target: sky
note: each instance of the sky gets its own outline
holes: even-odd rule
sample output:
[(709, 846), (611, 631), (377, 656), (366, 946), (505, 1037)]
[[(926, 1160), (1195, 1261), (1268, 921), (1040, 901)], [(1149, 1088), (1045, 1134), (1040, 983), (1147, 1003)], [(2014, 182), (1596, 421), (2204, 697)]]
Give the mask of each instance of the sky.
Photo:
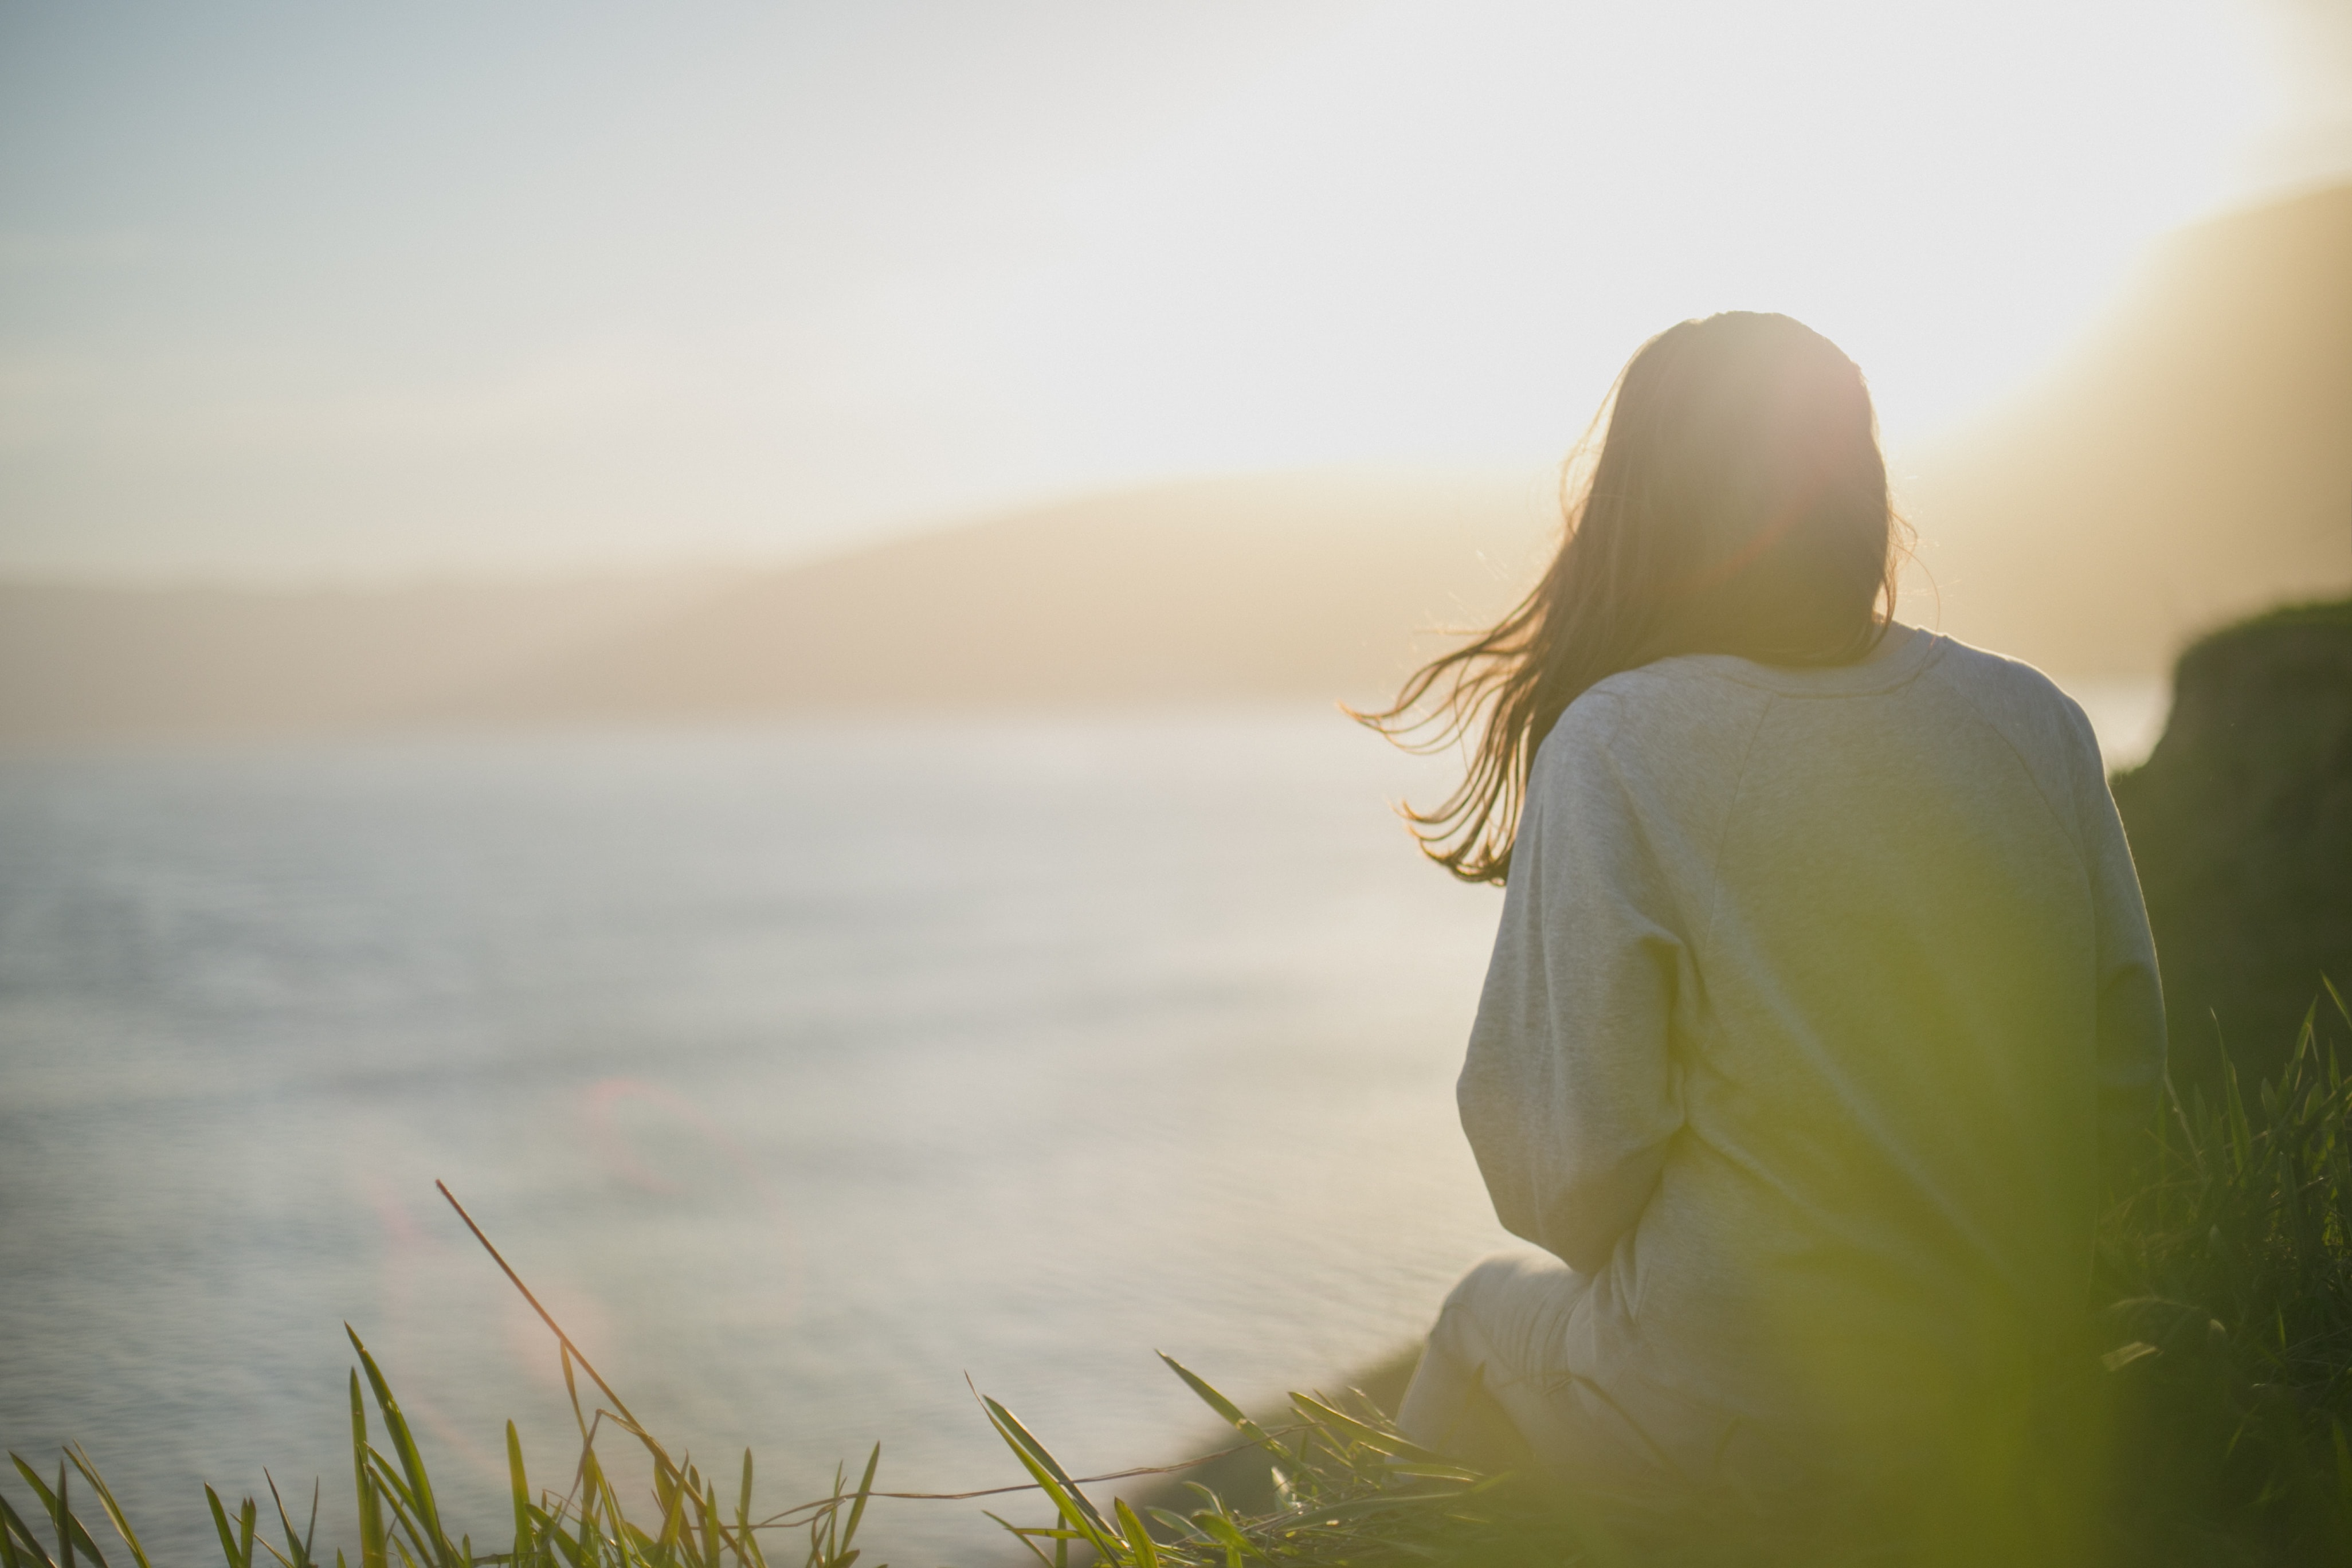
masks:
[(0, 0), (0, 574), (68, 579), (340, 581), (798, 558), (994, 510), (1185, 476), (1334, 466), (1539, 469), (1574, 441), (1623, 358), (1671, 321), (1723, 308), (1783, 309), (1828, 332), (1864, 366), (1897, 445), (2012, 388), (2085, 327), (2153, 237), (2205, 214), (2352, 174), (2352, 0), (1808, 0), (1617, 4), (1244, 0), (763, 4), (58, 4)]

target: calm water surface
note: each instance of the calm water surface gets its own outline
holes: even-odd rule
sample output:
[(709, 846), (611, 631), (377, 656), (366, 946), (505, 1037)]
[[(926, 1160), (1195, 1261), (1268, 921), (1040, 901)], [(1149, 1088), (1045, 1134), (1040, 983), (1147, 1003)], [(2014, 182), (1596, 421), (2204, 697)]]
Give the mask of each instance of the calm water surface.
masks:
[[(1103, 724), (1044, 723), (376, 744), (6, 763), (0, 807), (0, 1443), (36, 1455), (79, 1436), (176, 1557), (213, 1555), (198, 1479), (241, 1489), (326, 1474), (331, 1524), (347, 1515), (346, 1320), (380, 1356), (468, 1516), (499, 1518), (502, 1421), (511, 1415), (551, 1480), (570, 1426), (550, 1342), (432, 1190), (446, 1178), (644, 1418), (729, 1471), (749, 1444), (777, 1504), (821, 1492), (835, 1458), (882, 1440), (887, 1481), (951, 1490), (1020, 1479), (973, 1406), (964, 1376), (1013, 1406), (1075, 1465), (1164, 1462), (1213, 1425), (1150, 1354), (1162, 1347), (1246, 1398), (1339, 1376), (1413, 1334), (1461, 1267), (1500, 1239), (1452, 1123), (1449, 1088), (1496, 906), (1417, 865), (1384, 803), (1413, 774), (1370, 738), (1323, 714)], [(1000, 1556), (973, 1504), (904, 1504), (875, 1519), (876, 1548), (901, 1563)]]
[[(835, 1459), (884, 1443), (884, 1485), (954, 1490), (1021, 1479), (974, 1407), (964, 1377), (1006, 1402), (1074, 1467), (1164, 1463), (1213, 1436), (1213, 1424), (1150, 1355), (1165, 1348), (1249, 1403), (1341, 1378), (1417, 1334), (1461, 1268), (1502, 1241), (1453, 1121), (1450, 1091), (1498, 904), (1418, 864), (1385, 802), (1438, 776), (1324, 713), (1136, 721), (838, 725), (781, 731), (359, 743), (0, 762), (0, 1443), (49, 1463), (65, 1437), (84, 1441), (170, 1561), (214, 1559), (199, 1481), (243, 1491), (329, 1478), (321, 1534), (350, 1541), (345, 1321), (383, 1361), (460, 1519), (503, 1515), (502, 1422), (514, 1416), (541, 1479), (559, 1480), (571, 1426), (551, 1342), (432, 1190), (446, 1178), (644, 1418), (728, 1474), (748, 1444), (773, 1506), (822, 1492)], [(871, 1515), (876, 1557), (909, 1564), (1004, 1560), (976, 1504), (902, 1504)], [(2152, 699), (2144, 688), (2083, 694), (2120, 752), (2145, 745)]]

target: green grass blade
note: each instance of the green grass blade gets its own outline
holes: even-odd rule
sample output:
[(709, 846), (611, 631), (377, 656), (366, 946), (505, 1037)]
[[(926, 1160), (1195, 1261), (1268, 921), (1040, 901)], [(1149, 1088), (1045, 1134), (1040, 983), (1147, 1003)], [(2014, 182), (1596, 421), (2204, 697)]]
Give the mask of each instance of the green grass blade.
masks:
[(552, 1564), (559, 1554), (567, 1562), (573, 1560), (577, 1549), (562, 1531), (561, 1519), (534, 1505), (531, 1510), (531, 1525), (537, 1547), (532, 1562)]
[(837, 1502), (844, 1495), (845, 1469), (838, 1462), (829, 1495), (835, 1505), (823, 1513), (823, 1544), (820, 1555), (822, 1563), (828, 1568), (836, 1563), (841, 1550), (840, 1531), (842, 1515)]
[(392, 1461), (380, 1451), (371, 1447), (368, 1456), (372, 1471), (379, 1487), (384, 1493), (384, 1501), (397, 1512), (414, 1516), (414, 1498)]
[(1063, 1518), (1105, 1557), (1116, 1561), (1108, 1527), (1094, 1506), (1076, 1490), (1060, 1465), (1019, 1423), (992, 1400), (984, 1400), (992, 1424)]
[(737, 1509), (737, 1531), (735, 1547), (739, 1568), (765, 1568), (764, 1559), (752, 1527), (751, 1510), (754, 1471), (753, 1453), (748, 1447), (744, 1449)]
[(1031, 1538), (1031, 1532), (1012, 1523), (992, 1510), (982, 1510), (984, 1516), (992, 1520), (1017, 1540), (1046, 1568), (1052, 1568), (1052, 1562)]
[(584, 1543), (586, 1535), (583, 1521), (582, 1541), (576, 1542), (554, 1522), (551, 1521), (551, 1529), (541, 1538), (551, 1546), (568, 1568), (587, 1568)]
[(657, 1541), (649, 1539), (646, 1543), (649, 1550), (656, 1555), (666, 1560), (670, 1556), (685, 1527), (687, 1508), (685, 1489), (656, 1468), (654, 1479), (657, 1502), (662, 1510), (661, 1530)]
[(1180, 1539), (1189, 1536), (1198, 1538), (1201, 1533), (1185, 1516), (1164, 1508), (1148, 1507), (1144, 1511), (1177, 1535)]
[(1339, 1433), (1357, 1444), (1391, 1457), (1422, 1464), (1445, 1464), (1444, 1457), (1413, 1444), (1398, 1435), (1383, 1432), (1340, 1412), (1308, 1394), (1295, 1392), (1290, 1395), (1293, 1405), (1312, 1422)]
[[(371, 1447), (369, 1458), (382, 1504), (390, 1510), (388, 1535), (393, 1544), (402, 1550), (404, 1558), (411, 1547), (419, 1564), (432, 1564), (433, 1557), (418, 1524), (411, 1495), (387, 1458)], [(407, 1546), (400, 1546), (404, 1536)]]
[(1160, 1561), (1157, 1545), (1133, 1510), (1123, 1498), (1114, 1498), (1114, 1512), (1123, 1539), (1137, 1568), (1160, 1568)]
[(1281, 1454), (1283, 1447), (1265, 1434), (1265, 1429), (1242, 1413), (1242, 1407), (1210, 1387), (1208, 1380), (1162, 1349), (1151, 1352), (1166, 1362), (1170, 1371), (1183, 1378), (1183, 1383), (1200, 1401), (1226, 1420), (1225, 1424), (1255, 1444), (1261, 1444)]
[[(53, 1489), (22, 1458), (12, 1451), (10, 1458), (20, 1475), (28, 1482), (58, 1535), (61, 1564), (70, 1568), (76, 1552), (103, 1565), (104, 1560), (92, 1538), (71, 1511), (66, 1498), (66, 1466), (60, 1461), (58, 1485)], [(43, 1551), (27, 1532), (26, 1544)]]
[(1410, 1462), (1391, 1460), (1382, 1468), (1391, 1475), (1475, 1483), (1487, 1479), (1479, 1472), (1451, 1463)]
[(236, 1533), (232, 1531), (227, 1514), (215, 1490), (207, 1483), (205, 1491), (228, 1568), (250, 1568), (249, 1555), (240, 1552)]
[(583, 1530), (589, 1525), (603, 1497), (604, 1486), (602, 1466), (592, 1446), (583, 1449), (581, 1457), (578, 1487), (580, 1497), (580, 1517)]
[(513, 1545), (510, 1550), (510, 1560), (518, 1565), (525, 1563), (531, 1551), (533, 1537), (531, 1527), (529, 1483), (516, 1424), (510, 1419), (506, 1425), (506, 1440), (514, 1527)]
[(1230, 1519), (1219, 1512), (1202, 1510), (1192, 1516), (1194, 1526), (1226, 1550), (1228, 1563), (1234, 1568), (1239, 1568), (1244, 1558), (1252, 1556), (1264, 1557)]
[[(10, 1458), (16, 1468), (31, 1488), (38, 1503), (54, 1524), (56, 1515), (55, 1493), (21, 1457), (11, 1451)], [(10, 1509), (5, 1516), (22, 1534), (25, 1546), (37, 1554), (44, 1568), (51, 1568), (51, 1560), (34, 1534)], [(0, 1509), (6, 1509), (5, 1498), (0, 1498)]]
[(434, 1554), (426, 1560), (438, 1568), (457, 1568), (456, 1556), (446, 1537), (428, 1476), (405, 1419), (378, 1365), (348, 1322), (345, 1331), (360, 1360), (407, 1480), (425, 1546)]
[(315, 1534), (318, 1498), (316, 1486), (309, 1533), (298, 1536), (272, 1476), (265, 1468), (265, 1479), (269, 1489), (288, 1542), (288, 1553), (280, 1554), (271, 1548), (272, 1552), (295, 1568), (315, 1568), (310, 1551), (311, 1539)]
[(369, 1464), (370, 1448), (364, 1403), (356, 1370), (349, 1376), (349, 1396), (352, 1420), (356, 1503), (361, 1531), (362, 1568), (388, 1568), (385, 1533), (378, 1492)]
[[(14, 1541), (13, 1550), (23, 1568), (55, 1568), (52, 1559), (26, 1523), (4, 1497), (0, 1495), (0, 1542)], [(11, 1457), (21, 1468), (24, 1462), (12, 1453)]]
[(625, 1563), (649, 1563), (667, 1557), (667, 1546), (622, 1514), (615, 1509), (614, 1516), (619, 1527), (616, 1535)]
[(856, 1500), (850, 1510), (841, 1533), (840, 1545), (845, 1552), (849, 1548), (858, 1528), (871, 1493), (874, 1479), (877, 1469), (881, 1444), (874, 1445), (860, 1481)]
[(1111, 1533), (1108, 1521), (1076, 1487), (1066, 1471), (1042, 1444), (1001, 1404), (983, 1395), (983, 1406), (999, 1433), (1058, 1504), (1073, 1513), (1072, 1523), (1089, 1531), (1098, 1550), (1108, 1551)]
[(1263, 1438), (1264, 1435), (1238, 1406), (1211, 1384), (1164, 1352), (1154, 1352), (1166, 1365), (1178, 1375), (1192, 1393), (1231, 1425), (1255, 1438)]
[(723, 1531), (715, 1483), (706, 1482), (698, 1501), (699, 1517), (700, 1553), (696, 1568), (721, 1568), (721, 1541)]
[(57, 1521), (58, 1524), (58, 1550), (65, 1563), (72, 1563), (76, 1556), (85, 1556), (100, 1568), (106, 1568), (106, 1554), (99, 1551), (99, 1543), (89, 1536), (89, 1529), (73, 1510), (73, 1504), (66, 1494), (66, 1462), (59, 1460), (57, 1464)]
[(68, 1446), (67, 1452), (76, 1469), (81, 1473), (100, 1500), (100, 1505), (139, 1568), (152, 1568), (149, 1557), (128, 1521), (126, 1516), (93, 1463), (79, 1444)]

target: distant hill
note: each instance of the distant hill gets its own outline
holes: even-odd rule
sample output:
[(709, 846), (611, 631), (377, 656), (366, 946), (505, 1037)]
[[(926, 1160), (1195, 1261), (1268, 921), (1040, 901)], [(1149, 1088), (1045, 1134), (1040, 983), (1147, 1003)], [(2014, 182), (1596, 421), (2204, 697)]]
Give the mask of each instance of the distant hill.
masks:
[(1556, 502), (1537, 481), (1308, 475), (1183, 483), (1076, 502), (900, 542), (743, 583), (675, 616), (479, 694), (485, 715), (604, 717), (729, 713), (803, 708), (1021, 706), (1290, 699), (1370, 701), (1390, 695), (1411, 667), (1418, 633), (1491, 618), (1515, 598), (1557, 516)]
[(1541, 479), (1341, 474), (1190, 481), (1086, 500), (886, 543), (797, 567), (647, 581), (449, 585), (330, 593), (0, 584), (0, 742), (31, 742), (455, 726), (703, 719), (811, 709), (1023, 707), (1266, 700), (1376, 700), (1394, 690), (1425, 631), (1489, 618), (1512, 600), (1557, 516)]
[(550, 583), (428, 584), (344, 591), (0, 584), (0, 742), (29, 742), (156, 738), (206, 738), (373, 729), (440, 721), (488, 681), (509, 679), (709, 595), (711, 574)]
[[(629, 582), (421, 587), (330, 594), (0, 585), (0, 742), (304, 731), (371, 727), (725, 717), (800, 710), (1381, 699), (1436, 641), (1428, 630), (1490, 618), (1524, 587), (1557, 525), (1554, 499), (1538, 479), (1350, 473), (1200, 480), (1088, 499), (892, 542), (788, 569)], [(2341, 595), (2352, 575), (2352, 186), (2213, 220), (2159, 246), (2124, 300), (2047, 374), (2001, 407), (1894, 461), (1936, 591), (1908, 590), (1904, 615), (2071, 676), (2158, 675), (2189, 636), (2277, 600)]]
[[(2118, 306), (2045, 376), (1986, 416), (1900, 458), (1906, 500), (1924, 536), (1923, 558), (1941, 592), (1944, 630), (2072, 674), (2159, 673), (2190, 637), (2284, 599), (2330, 596), (2352, 588), (2352, 185), (2220, 218), (2177, 234), (2156, 249)], [(1909, 602), (1923, 616), (1935, 601), (1923, 593)]]

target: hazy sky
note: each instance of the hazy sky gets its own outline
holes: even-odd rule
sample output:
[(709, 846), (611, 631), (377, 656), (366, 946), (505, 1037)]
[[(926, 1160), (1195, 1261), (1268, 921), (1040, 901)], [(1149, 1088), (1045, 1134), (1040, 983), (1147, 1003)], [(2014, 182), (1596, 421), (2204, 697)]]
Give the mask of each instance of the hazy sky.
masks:
[(2352, 173), (2352, 0), (1832, 0), (1510, 5), (1248, 0), (769, 4), (0, 4), (0, 572), (295, 578), (805, 553), (873, 532), (1081, 489), (1183, 474), (1339, 463), (1538, 466), (1567, 445), (1626, 353), (1667, 321), (1726, 306), (1788, 310), (1830, 332), (1864, 364), (1898, 437), (2000, 392), (2076, 330), (2150, 235), (2215, 207)]

